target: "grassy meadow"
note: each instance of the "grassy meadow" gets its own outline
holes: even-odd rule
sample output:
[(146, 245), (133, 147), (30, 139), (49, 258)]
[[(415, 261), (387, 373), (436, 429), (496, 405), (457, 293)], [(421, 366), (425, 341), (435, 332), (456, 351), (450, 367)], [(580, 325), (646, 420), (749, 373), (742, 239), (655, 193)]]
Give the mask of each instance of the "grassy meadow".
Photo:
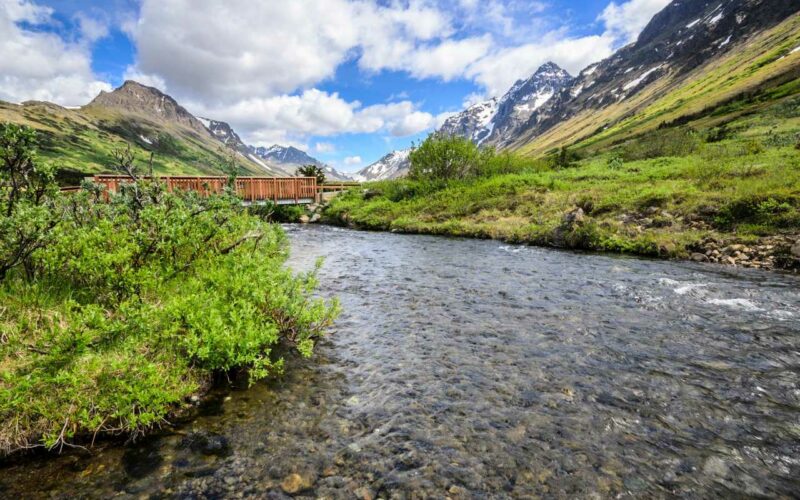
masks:
[[(704, 251), (706, 240), (755, 244), (765, 237), (793, 236), (800, 232), (800, 102), (796, 82), (770, 92), (768, 100), (751, 96), (734, 101), (713, 115), (706, 114), (684, 124), (654, 129), (600, 148), (591, 145), (563, 148), (537, 158), (510, 152), (499, 153), (482, 166), (480, 174), (459, 179), (416, 178), (372, 183), (336, 198), (326, 212), (327, 221), (361, 228), (499, 239), (512, 242), (680, 258)], [(570, 223), (570, 215), (580, 208), (579, 223)], [(778, 243), (777, 253), (789, 251)]]

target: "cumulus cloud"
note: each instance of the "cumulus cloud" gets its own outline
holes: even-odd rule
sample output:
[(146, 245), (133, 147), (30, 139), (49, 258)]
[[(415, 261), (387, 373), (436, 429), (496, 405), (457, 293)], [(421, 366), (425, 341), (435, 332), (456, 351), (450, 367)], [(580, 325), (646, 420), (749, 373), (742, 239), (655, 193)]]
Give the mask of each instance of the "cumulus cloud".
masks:
[(344, 164), (349, 167), (358, 166), (362, 164), (362, 158), (359, 156), (349, 156), (344, 159)]
[(604, 23), (609, 34), (624, 44), (634, 42), (640, 33), (656, 12), (660, 11), (669, 4), (671, 0), (631, 0), (625, 3), (619, 4), (612, 2), (602, 12), (599, 17)]
[(229, 106), (209, 107), (200, 102), (190, 104), (190, 108), (196, 110), (203, 116), (211, 116), (235, 124), (240, 132), (258, 143), (271, 143), (293, 137), (330, 136), (345, 133), (388, 133), (394, 136), (412, 135), (434, 127), (438, 122), (436, 116), (418, 110), (414, 103), (405, 101), (364, 106), (358, 101), (346, 101), (336, 93), (330, 93), (317, 89), (310, 89), (296, 95), (281, 95), (273, 97), (245, 99)]
[[(440, 41), (452, 33), (451, 22), (445, 13), (420, 1), (394, 2), (384, 6), (371, 2), (344, 0), (294, 0), (290, 2), (253, 2), (249, 0), (230, 0), (224, 3), (213, 0), (143, 0), (139, 20), (128, 28), (137, 45), (137, 60), (130, 72), (142, 75), (158, 75), (178, 93), (198, 99), (232, 103), (244, 98), (272, 96), (312, 87), (324, 80), (333, 77), (338, 66), (351, 58), (358, 58), (361, 67), (371, 71), (397, 69), (400, 65), (414, 62), (417, 55), (432, 54), (412, 69), (425, 77), (452, 78), (462, 72), (467, 65), (485, 53), (489, 42), (482, 37), (457, 41)], [(448, 57), (445, 65), (436, 66), (437, 62), (457, 51), (457, 57)]]
[(336, 148), (334, 144), (327, 142), (317, 142), (314, 146), (315, 151), (318, 153), (331, 153), (336, 151)]
[(620, 4), (611, 2), (597, 19), (603, 23), (604, 29), (602, 34), (577, 37), (565, 36), (562, 30), (555, 30), (543, 35), (534, 43), (528, 43), (495, 49), (486, 56), (469, 66), (465, 73), (475, 81), (483, 86), (489, 96), (500, 96), (510, 88), (516, 80), (529, 77), (542, 63), (553, 61), (574, 75), (587, 66), (611, 55), (617, 47), (635, 40), (638, 35), (654, 15), (668, 4), (670, 0), (631, 0)]
[[(99, 80), (92, 73), (89, 47), (84, 39), (68, 43), (56, 34), (39, 30), (26, 29), (21, 26), (37, 26), (53, 23), (53, 10), (22, 0), (0, 0), (0, 87), (0, 99), (15, 102), (32, 99), (49, 101), (68, 106), (85, 104), (103, 90), (110, 90), (111, 86), (107, 83)], [(99, 32), (97, 26), (89, 26), (80, 25), (91, 32), (90, 36), (97, 36)]]
[(413, 76), (420, 78), (439, 77), (446, 81), (463, 75), (465, 68), (487, 54), (492, 45), (492, 38), (489, 34), (479, 37), (475, 37), (459, 40), (445, 41), (432, 48), (420, 50), (410, 55), (411, 60), (400, 62), (397, 67), (410, 69)]

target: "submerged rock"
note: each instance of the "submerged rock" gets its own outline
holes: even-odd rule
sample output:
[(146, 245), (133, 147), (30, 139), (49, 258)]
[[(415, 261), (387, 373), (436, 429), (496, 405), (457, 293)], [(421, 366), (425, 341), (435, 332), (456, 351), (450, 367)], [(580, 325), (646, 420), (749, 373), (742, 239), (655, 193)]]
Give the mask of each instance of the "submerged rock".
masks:
[(288, 494), (294, 494), (308, 489), (312, 487), (314, 483), (313, 478), (294, 473), (285, 477), (281, 484), (281, 489)]
[(207, 455), (213, 455), (221, 457), (225, 457), (232, 454), (232, 450), (228, 439), (224, 436), (215, 433), (199, 432), (193, 432), (185, 437), (180, 444), (184, 447), (187, 447), (193, 451)]

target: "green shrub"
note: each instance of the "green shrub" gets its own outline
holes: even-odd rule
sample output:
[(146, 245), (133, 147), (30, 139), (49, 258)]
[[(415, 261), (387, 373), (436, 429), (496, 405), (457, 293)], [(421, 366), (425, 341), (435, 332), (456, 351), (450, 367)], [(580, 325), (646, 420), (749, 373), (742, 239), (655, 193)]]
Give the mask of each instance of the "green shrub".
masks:
[[(0, 453), (33, 446), (60, 447), (73, 443), (79, 436), (100, 433), (127, 433), (135, 435), (161, 423), (217, 372), (247, 370), (252, 381), (281, 372), (294, 353), (307, 357), (338, 311), (338, 306), (313, 297), (317, 272), (296, 275), (284, 266), (289, 249), (282, 229), (248, 213), (236, 198), (228, 194), (206, 198), (191, 192), (169, 192), (158, 182), (138, 181), (106, 200), (101, 188), (87, 184), (85, 191), (67, 196), (48, 189), (38, 204), (24, 200), (14, 204), (14, 217), (2, 216), (0, 223), (18, 230), (28, 223), (38, 233), (35, 248), (0, 281), (0, 423)], [(3, 184), (4, 199), (9, 200), (8, 186)], [(39, 217), (46, 222), (41, 232), (37, 221)]]
[(299, 168), (297, 172), (297, 176), (310, 177), (316, 177), (317, 181), (317, 184), (322, 184), (325, 182), (326, 178), (324, 171), (318, 165), (308, 164), (310, 165), (305, 165)]
[(752, 195), (736, 199), (724, 205), (715, 219), (715, 224), (722, 228), (732, 228), (737, 226), (744, 225), (778, 228), (793, 228), (800, 227), (800, 212), (797, 207), (800, 206), (800, 200), (796, 197), (777, 198), (760, 195)]
[(411, 164), (409, 174), (412, 179), (462, 179), (480, 174), (482, 168), (491, 160), (495, 153), (493, 149), (481, 149), (468, 139), (459, 136), (440, 133), (435, 133), (431, 135), (410, 153), (409, 158)]
[(621, 154), (625, 161), (632, 161), (643, 160), (661, 157), (677, 157), (688, 156), (696, 151), (700, 143), (697, 132), (687, 127), (676, 127), (656, 130), (645, 134), (622, 145)]

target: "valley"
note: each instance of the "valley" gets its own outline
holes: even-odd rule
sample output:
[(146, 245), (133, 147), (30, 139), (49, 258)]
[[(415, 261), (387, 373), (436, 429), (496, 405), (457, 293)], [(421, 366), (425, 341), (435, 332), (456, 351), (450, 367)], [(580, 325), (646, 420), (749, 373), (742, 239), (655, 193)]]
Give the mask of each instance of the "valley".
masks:
[(800, 3), (796, 0), (441, 1), (282, 0), (251, 2), (0, 0), (0, 498), (301, 498), (382, 500), (428, 498), (792, 498), (800, 486), (800, 182)]

